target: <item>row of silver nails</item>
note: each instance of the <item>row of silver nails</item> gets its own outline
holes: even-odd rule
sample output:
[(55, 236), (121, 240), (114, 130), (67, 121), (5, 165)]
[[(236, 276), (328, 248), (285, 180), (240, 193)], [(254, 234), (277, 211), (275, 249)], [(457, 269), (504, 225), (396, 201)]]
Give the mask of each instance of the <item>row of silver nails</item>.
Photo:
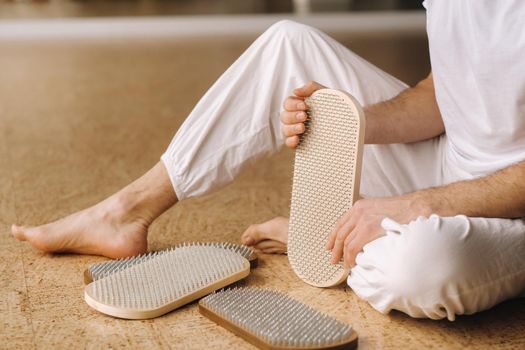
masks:
[(93, 281), (106, 277), (112, 274), (123, 270), (135, 265), (142, 263), (158, 256), (172, 251), (180, 247), (197, 246), (210, 246), (230, 250), (235, 252), (248, 259), (254, 252), (253, 248), (244, 245), (226, 242), (190, 242), (188, 243), (183, 243), (173, 247), (160, 251), (146, 253), (138, 256), (120, 259), (107, 262), (97, 263), (89, 266), (88, 270)]
[(159, 255), (155, 258), (136, 265), (93, 282), (89, 287), (95, 299), (104, 304), (122, 308), (145, 309), (156, 308), (195, 292), (228, 277), (244, 268), (245, 259), (238, 254), (226, 249), (202, 245), (189, 245), (178, 247)]
[(203, 299), (204, 305), (217, 314), (274, 346), (297, 347), (303, 347), (326, 346), (340, 343), (349, 338), (351, 333), (351, 327), (312, 308), (302, 303), (297, 301), (285, 294), (271, 289), (255, 288), (234, 288), (211, 294)]

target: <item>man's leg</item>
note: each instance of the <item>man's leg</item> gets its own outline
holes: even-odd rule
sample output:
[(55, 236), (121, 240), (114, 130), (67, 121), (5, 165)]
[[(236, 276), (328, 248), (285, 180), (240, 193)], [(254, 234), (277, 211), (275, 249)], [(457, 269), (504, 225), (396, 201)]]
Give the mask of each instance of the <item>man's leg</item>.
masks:
[(314, 80), (328, 87), (351, 92), (362, 104), (369, 104), (388, 99), (398, 94), (406, 85), (362, 59), (325, 34), (311, 27), (289, 21), (281, 21), (269, 28), (218, 80), (202, 98), (178, 132), (162, 157), (179, 199), (202, 195), (210, 192), (233, 180), (242, 169), (264, 156), (275, 152), (284, 144), (279, 119), (284, 99), (291, 94), (292, 90)]
[(34, 247), (47, 251), (63, 251), (120, 257), (141, 253), (147, 249), (147, 230), (150, 223), (164, 211), (179, 200), (208, 193), (219, 188), (232, 180), (242, 169), (261, 157), (277, 150), (283, 142), (279, 121), (279, 114), (283, 100), (295, 88), (310, 80), (315, 80), (327, 86), (352, 92), (364, 105), (393, 97), (407, 86), (357, 56), (325, 34), (313, 28), (289, 21), (281, 21), (270, 28), (230, 67), (202, 98), (178, 132), (160, 162), (146, 174), (122, 190), (97, 205), (50, 224), (37, 227), (12, 226), (12, 233), (17, 239), (29, 241)]
[(31, 227), (12, 225), (12, 233), (15, 238), (28, 242), (38, 249), (49, 252), (70, 252), (84, 254), (102, 255), (114, 258), (129, 256), (144, 253), (147, 249), (147, 236), (148, 228), (152, 221), (171, 206), (177, 202), (177, 198), (173, 190), (164, 166), (159, 162), (145, 174), (126, 187), (99, 203), (93, 206), (51, 223), (35, 227)]
[[(367, 244), (357, 258), (348, 280), (349, 285), (357, 295), (369, 302), (373, 307), (381, 312), (386, 313), (393, 309), (404, 312), (414, 317), (443, 318), (454, 319), (455, 315), (470, 314), (487, 309), (504, 300), (525, 292), (525, 220), (474, 218), (460, 216), (443, 218), (434, 215), (429, 218), (421, 217), (404, 226), (387, 218), (382, 223), (387, 235)], [(459, 169), (453, 168), (446, 158), (447, 138), (442, 136), (424, 142), (402, 145), (375, 145), (366, 147), (363, 163), (362, 195), (366, 197), (398, 195), (424, 188), (443, 185), (472, 177)]]
[[(413, 317), (443, 318), (454, 319), (455, 315), (470, 314), (487, 309), (504, 300), (525, 294), (525, 220), (471, 218), (463, 216), (447, 217), (433, 215), (429, 218), (421, 217), (405, 226), (386, 218), (382, 223), (387, 235), (367, 244), (357, 258), (347, 282), (357, 295), (367, 301), (380, 312), (387, 313), (393, 309), (404, 312)], [(470, 176), (457, 169), (451, 169), (446, 161), (446, 137), (442, 136), (431, 140), (405, 145), (366, 145), (363, 166), (361, 193), (364, 197), (398, 195), (424, 188), (443, 185)], [(263, 248), (284, 251), (285, 245), (274, 245), (267, 239), (261, 243)], [(262, 225), (270, 225), (272, 221)]]
[(446, 317), (450, 320), (454, 320), (456, 315), (470, 314), (487, 309), (504, 300), (515, 297), (525, 291), (525, 221), (521, 219), (512, 220), (507, 219), (470, 218), (465, 216), (447, 217), (440, 217), (433, 215), (429, 218), (421, 217), (404, 226), (386, 218), (382, 223), (387, 235), (369, 243), (357, 257), (357, 264), (352, 270), (348, 280), (349, 285), (357, 295), (366, 300), (378, 311), (386, 313), (393, 309), (402, 311), (413, 317), (424, 317), (439, 319)]

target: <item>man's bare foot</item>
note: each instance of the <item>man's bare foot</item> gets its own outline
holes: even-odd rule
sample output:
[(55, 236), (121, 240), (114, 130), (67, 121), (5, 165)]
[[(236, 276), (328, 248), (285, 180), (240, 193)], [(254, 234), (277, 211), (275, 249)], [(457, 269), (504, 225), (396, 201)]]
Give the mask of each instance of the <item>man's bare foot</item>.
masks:
[(256, 224), (252, 225), (242, 234), (241, 239), (242, 243), (249, 246), (253, 246), (254, 248), (263, 252), (264, 253), (272, 253), (283, 254), (287, 252), (288, 226), (289, 218), (277, 217), (275, 218), (260, 224)]
[(12, 233), (15, 238), (22, 241), (27, 241), (34, 247), (45, 252), (68, 252), (86, 254), (101, 255), (114, 258), (136, 255), (147, 251), (147, 235), (149, 225), (163, 212), (178, 201), (163, 164), (160, 162), (140, 178), (117, 193), (92, 207), (80, 211), (57, 221), (38, 227), (12, 226)]
[(29, 242), (33, 247), (46, 252), (66, 252), (99, 255), (115, 258), (135, 255), (143, 253), (147, 250), (147, 231), (152, 219), (142, 218), (133, 214), (126, 203), (117, 196), (113, 196), (92, 207), (83, 210), (51, 223), (35, 227), (29, 227), (12, 225), (12, 235), (19, 240)]

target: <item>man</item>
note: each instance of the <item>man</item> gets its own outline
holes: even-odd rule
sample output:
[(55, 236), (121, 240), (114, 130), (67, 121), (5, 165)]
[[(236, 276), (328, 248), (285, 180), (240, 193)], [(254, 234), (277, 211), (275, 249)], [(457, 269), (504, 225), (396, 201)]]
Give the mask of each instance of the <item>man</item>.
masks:
[[(147, 229), (153, 220), (179, 200), (208, 193), (232, 181), (241, 170), (261, 157), (276, 151), (284, 143), (293, 149), (299, 142), (298, 135), (303, 132), (306, 106), (303, 100), (322, 85), (350, 92), (364, 105), (367, 122), (361, 193), (363, 197), (340, 219), (327, 243), (335, 263), (341, 259), (352, 268), (348, 283), (356, 293), (381, 312), (398, 309), (414, 317), (442, 318), (484, 310), (503, 300), (517, 296), (525, 290), (525, 222), (521, 219), (525, 215), (525, 66), (519, 61), (525, 52), (525, 33), (521, 19), (525, 17), (525, 6), (518, 1), (427, 1), (427, 26), (433, 72), (425, 80), (410, 88), (357, 56), (324, 34), (307, 26), (288, 21), (279, 22), (266, 31), (221, 77), (202, 98), (175, 136), (160, 162), (142, 177), (99, 204), (51, 224), (33, 228), (12, 226), (13, 236), (46, 251), (64, 251), (120, 257), (142, 253), (147, 249)], [(242, 241), (265, 252), (285, 252), (287, 237), (287, 218), (277, 218), (263, 224), (251, 226), (242, 236)], [(283, 98), (294, 88), (309, 80), (315, 80), (294, 91), (294, 96)], [(284, 99), (284, 111), (278, 116)]]

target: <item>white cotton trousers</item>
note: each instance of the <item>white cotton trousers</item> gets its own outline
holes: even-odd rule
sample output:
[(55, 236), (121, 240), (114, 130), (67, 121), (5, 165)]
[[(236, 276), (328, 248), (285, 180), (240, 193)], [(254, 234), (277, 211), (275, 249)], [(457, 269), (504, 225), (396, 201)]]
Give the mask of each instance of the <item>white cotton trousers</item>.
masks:
[[(290, 21), (281, 21), (272, 26), (254, 42), (205, 94), (180, 128), (162, 157), (177, 196), (181, 200), (210, 193), (229, 183), (244, 169), (263, 157), (279, 151), (284, 142), (279, 119), (283, 101), (293, 89), (313, 80), (328, 87), (350, 92), (361, 104), (366, 105), (390, 99), (405, 89), (406, 85), (361, 58), (325, 34), (311, 27)], [(384, 314), (395, 308), (414, 317), (455, 319), (455, 315), (470, 314), (487, 309), (506, 299), (514, 297), (525, 291), (525, 220), (473, 218), (463, 216), (443, 217), (433, 215), (429, 218), (421, 217), (408, 224), (401, 224), (386, 218), (382, 224), (386, 235), (366, 245), (348, 279), (348, 283), (355, 293)], [(443, 136), (419, 143), (365, 146), (361, 187), (361, 196), (391, 196), (471, 178), (470, 174), (456, 168), (447, 159), (447, 137)]]

